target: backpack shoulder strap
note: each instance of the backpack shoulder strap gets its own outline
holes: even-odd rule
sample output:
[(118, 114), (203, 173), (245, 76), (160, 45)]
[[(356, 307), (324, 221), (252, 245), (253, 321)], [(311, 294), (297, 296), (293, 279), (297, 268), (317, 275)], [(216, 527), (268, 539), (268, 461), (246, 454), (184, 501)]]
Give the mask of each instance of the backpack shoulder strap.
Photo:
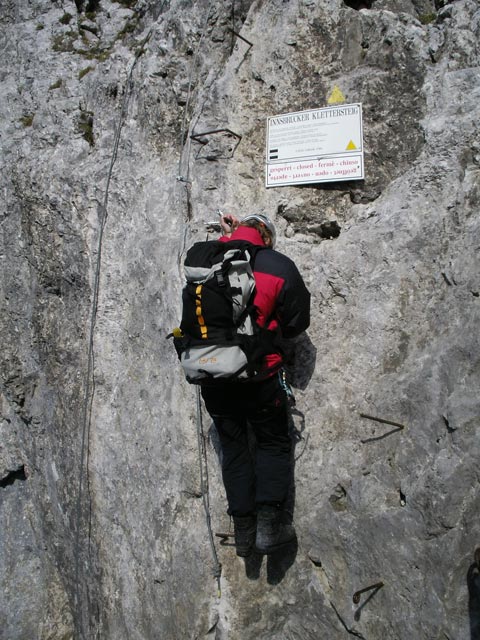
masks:
[(225, 243), (219, 243), (225, 245), (229, 249), (240, 249), (248, 252), (250, 259), (250, 263), (253, 269), (254, 262), (257, 254), (261, 251), (268, 248), (267, 247), (253, 244), (253, 243), (243, 240), (231, 240)]

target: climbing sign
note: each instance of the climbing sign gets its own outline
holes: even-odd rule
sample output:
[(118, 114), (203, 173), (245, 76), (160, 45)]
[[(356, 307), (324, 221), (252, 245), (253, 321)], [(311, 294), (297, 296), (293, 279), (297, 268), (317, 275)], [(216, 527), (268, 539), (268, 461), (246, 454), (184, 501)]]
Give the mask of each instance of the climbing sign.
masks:
[(266, 179), (266, 187), (363, 179), (364, 173), (362, 118), (361, 103), (357, 103), (278, 115), (267, 118)]

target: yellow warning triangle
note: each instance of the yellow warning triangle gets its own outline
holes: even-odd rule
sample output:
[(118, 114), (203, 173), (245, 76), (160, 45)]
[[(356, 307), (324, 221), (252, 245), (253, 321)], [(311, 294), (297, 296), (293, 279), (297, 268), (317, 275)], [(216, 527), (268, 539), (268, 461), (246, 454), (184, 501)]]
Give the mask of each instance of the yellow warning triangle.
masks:
[(348, 145), (347, 144), (346, 150), (356, 150), (357, 148), (353, 141), (351, 139)]
[(329, 104), (335, 104), (344, 103), (345, 101), (345, 97), (340, 89), (336, 84), (327, 100), (328, 105)]

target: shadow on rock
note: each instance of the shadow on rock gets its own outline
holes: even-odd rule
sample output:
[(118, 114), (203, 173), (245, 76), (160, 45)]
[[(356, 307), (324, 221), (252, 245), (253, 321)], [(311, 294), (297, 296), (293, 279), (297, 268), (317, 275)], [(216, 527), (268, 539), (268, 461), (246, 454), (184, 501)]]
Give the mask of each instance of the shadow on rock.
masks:
[(301, 390), (305, 390), (315, 370), (317, 350), (305, 331), (296, 338), (297, 339), (282, 342), (281, 346), (284, 353), (284, 360), (289, 382), (293, 387)]
[[(289, 569), (295, 561), (298, 550), (298, 542), (296, 540), (290, 544), (270, 555), (266, 556), (267, 568), (267, 582), (271, 585), (277, 585), (282, 581)], [(244, 561), (246, 577), (250, 580), (257, 580), (259, 579), (264, 556), (254, 551), (251, 555), (243, 559)]]
[(277, 585), (283, 580), (288, 570), (293, 564), (295, 561), (298, 550), (298, 542), (296, 540), (284, 548), (268, 556), (267, 557), (267, 582), (271, 585)]

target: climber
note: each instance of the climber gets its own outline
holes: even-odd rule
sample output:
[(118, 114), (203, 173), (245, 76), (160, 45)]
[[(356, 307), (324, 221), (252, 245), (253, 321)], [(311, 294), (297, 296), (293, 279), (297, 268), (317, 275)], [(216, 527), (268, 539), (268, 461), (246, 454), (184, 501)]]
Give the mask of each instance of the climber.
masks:
[[(281, 353), (272, 340), (272, 352), (265, 356), (262, 374), (250, 381), (222, 381), (217, 379), (201, 383), (201, 392), (207, 409), (217, 429), (222, 449), (222, 473), (228, 501), (228, 513), (233, 517), (236, 554), (242, 557), (248, 556), (254, 547), (260, 553), (269, 554), (297, 539), (292, 524), (283, 522), (283, 508), (291, 480), (291, 442), (288, 429), (288, 387), (284, 382)], [(266, 216), (258, 214), (248, 215), (240, 221), (235, 216), (226, 214), (221, 217), (222, 241), (243, 240), (255, 245), (270, 248), (255, 253), (254, 272), (256, 287), (254, 300), (257, 316), (257, 324), (269, 330), (267, 334), (290, 338), (297, 336), (309, 326), (310, 295), (293, 261), (274, 250), (276, 235), (274, 225)], [(247, 422), (251, 425), (256, 439), (255, 461), (251, 458), (247, 432)]]

